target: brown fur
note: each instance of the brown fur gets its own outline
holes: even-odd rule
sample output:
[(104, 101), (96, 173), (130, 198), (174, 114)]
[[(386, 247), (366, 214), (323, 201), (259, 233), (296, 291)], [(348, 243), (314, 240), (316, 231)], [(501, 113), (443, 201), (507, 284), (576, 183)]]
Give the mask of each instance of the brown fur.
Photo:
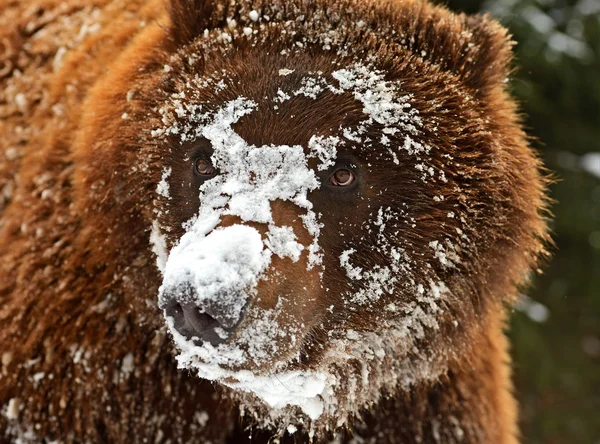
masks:
[[(272, 80), (280, 67), (331, 73), (333, 61), (350, 62), (311, 46), (289, 58), (279, 53), (325, 25), (308, 21), (297, 24), (297, 34), (283, 34), (279, 25), (269, 30), (266, 41), (254, 47), (241, 41), (225, 57), (215, 50), (193, 64), (185, 58), (204, 29), (226, 29), (225, 18), (234, 17), (241, 23), (246, 10), (223, 2), (174, 0), (166, 8), (163, 0), (38, 0), (31, 2), (0, 0), (0, 309), (2, 367), (0, 381), (0, 441), (19, 437), (35, 442), (43, 438), (72, 442), (166, 441), (265, 442), (283, 429), (262, 431), (260, 406), (241, 417), (230, 393), (177, 368), (156, 299), (160, 279), (148, 241), (155, 208), (171, 208), (161, 222), (174, 228), (169, 243), (182, 234), (176, 230), (196, 211), (185, 193), (166, 203), (154, 192), (164, 164), (177, 165), (175, 140), (168, 153), (163, 142), (148, 135), (161, 121), (156, 109), (191, 76), (225, 69), (241, 86), (202, 99), (223, 102), (241, 93), (258, 99), (280, 87)], [(254, 9), (272, 10), (273, 22), (324, 12), (326, 27), (340, 30), (358, 57), (372, 56), (389, 79), (400, 79), (424, 121), (424, 137), (438, 148), (430, 162), (444, 171), (449, 181), (421, 183), (415, 168), (392, 169), (381, 160), (368, 174), (377, 189), (363, 188), (360, 195), (380, 205), (408, 202), (416, 227), (399, 222), (400, 238), (427, 262), (431, 239), (457, 236), (458, 220), (445, 217), (449, 211), (469, 214), (471, 247), (458, 269), (436, 271), (452, 290), (437, 334), (428, 334), (414, 345), (431, 352), (445, 370), (440, 378), (384, 393), (341, 430), (348, 439), (354, 434), (378, 442), (420, 442), (515, 443), (517, 407), (512, 395), (506, 339), (503, 334), (506, 302), (511, 303), (542, 252), (546, 234), (544, 186), (539, 162), (527, 144), (516, 108), (505, 88), (511, 57), (511, 44), (503, 28), (489, 18), (461, 16), (416, 0), (362, 1), (255, 1)], [(279, 293), (308, 286), (304, 305), (289, 313), (296, 323), (304, 322), (306, 339), (300, 366), (318, 365), (331, 336), (350, 327), (361, 332), (381, 323), (383, 302), (366, 312), (347, 310), (336, 291), (325, 294), (315, 275), (299, 265), (281, 261), (273, 264), (287, 278), (261, 283), (262, 304), (269, 309)], [(321, 97), (315, 110), (300, 98), (288, 101), (280, 113), (260, 114), (261, 121), (241, 120), (237, 131), (250, 143), (305, 144), (316, 128), (326, 131), (362, 119), (360, 108), (348, 96)], [(330, 205), (324, 224), (330, 227), (343, 217), (347, 236), (356, 236), (372, 209), (350, 198)], [(337, 233), (324, 234), (322, 245), (331, 255), (326, 269), (339, 269), (340, 240)], [(276, 202), (274, 214), (304, 235), (294, 208)], [(349, 286), (341, 269), (329, 275), (326, 287), (341, 291)], [(344, 30), (344, 24), (364, 20), (363, 30)], [(335, 431), (322, 428), (314, 439), (325, 441)], [(380, 260), (359, 249), (364, 265)], [(206, 426), (193, 415), (203, 410), (210, 415)], [(283, 439), (305, 441), (307, 429)], [(325, 317), (325, 309), (333, 304), (341, 315)], [(184, 174), (175, 172), (174, 180), (185, 183)], [(441, 194), (449, 197), (434, 204), (432, 198)], [(401, 302), (414, 296), (400, 293), (396, 296)], [(280, 82), (295, 82), (293, 74)], [(453, 165), (441, 153), (452, 155)]]

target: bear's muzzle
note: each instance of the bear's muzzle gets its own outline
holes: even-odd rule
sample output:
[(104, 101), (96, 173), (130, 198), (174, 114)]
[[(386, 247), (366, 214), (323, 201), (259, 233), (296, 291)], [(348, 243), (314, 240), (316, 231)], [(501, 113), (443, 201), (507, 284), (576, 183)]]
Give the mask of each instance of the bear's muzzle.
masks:
[(264, 248), (260, 233), (254, 228), (243, 225), (235, 225), (221, 228), (217, 228), (206, 235), (192, 230), (184, 235), (177, 246), (172, 249), (166, 264), (162, 284), (159, 290), (159, 305), (165, 312), (165, 316), (172, 318), (175, 329), (188, 339), (192, 339), (217, 345), (225, 341), (242, 320), (245, 309), (262, 273), (270, 261), (270, 251)]

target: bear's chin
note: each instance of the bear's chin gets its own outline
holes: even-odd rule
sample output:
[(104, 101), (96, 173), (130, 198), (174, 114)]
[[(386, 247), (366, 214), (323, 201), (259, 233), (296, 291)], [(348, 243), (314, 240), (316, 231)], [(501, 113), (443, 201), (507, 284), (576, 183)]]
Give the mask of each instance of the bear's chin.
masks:
[(241, 414), (251, 421), (255, 427), (268, 430), (275, 435), (292, 434), (299, 430), (315, 436), (331, 436), (336, 431), (352, 426), (354, 422), (361, 419), (361, 413), (373, 407), (382, 398), (422, 382), (437, 380), (446, 370), (445, 363), (438, 360), (406, 355), (401, 359), (395, 359), (392, 354), (386, 356), (382, 353), (359, 357), (341, 356), (339, 350), (327, 349), (320, 367), (308, 370), (292, 370), (252, 376), (252, 383), (224, 379), (217, 381), (225, 387), (230, 397), (239, 404)]

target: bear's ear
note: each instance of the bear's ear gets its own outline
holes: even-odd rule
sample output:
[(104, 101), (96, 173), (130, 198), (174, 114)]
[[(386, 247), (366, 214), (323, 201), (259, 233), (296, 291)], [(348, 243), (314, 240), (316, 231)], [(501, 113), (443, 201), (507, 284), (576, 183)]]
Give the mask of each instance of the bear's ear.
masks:
[(505, 80), (510, 72), (513, 43), (505, 28), (495, 20), (486, 15), (469, 16), (463, 13), (453, 14), (444, 7), (416, 1), (408, 6), (400, 17), (405, 33), (401, 33), (403, 46), (407, 46), (414, 54), (455, 75), (461, 82), (478, 94), (498, 85)]
[(495, 86), (504, 82), (510, 73), (511, 69), (513, 42), (507, 30), (495, 20), (486, 15), (466, 16), (465, 24), (467, 29), (468, 42), (462, 53), (458, 55), (457, 67), (464, 82), (471, 88), (475, 90), (483, 90), (490, 86)]
[(170, 0), (168, 7), (170, 19), (170, 33), (176, 45), (185, 45), (202, 33), (206, 29), (210, 27), (210, 20), (216, 6), (215, 4), (216, 0)]

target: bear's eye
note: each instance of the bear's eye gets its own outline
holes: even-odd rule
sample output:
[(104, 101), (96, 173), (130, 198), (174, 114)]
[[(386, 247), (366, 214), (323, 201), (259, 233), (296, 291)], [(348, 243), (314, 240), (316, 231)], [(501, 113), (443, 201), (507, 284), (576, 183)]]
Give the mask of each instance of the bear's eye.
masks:
[(333, 173), (329, 178), (329, 182), (333, 185), (343, 187), (351, 185), (355, 181), (355, 176), (352, 171), (345, 168), (340, 168)]
[(210, 176), (215, 174), (216, 170), (210, 161), (204, 158), (197, 158), (194, 165), (195, 173), (201, 176)]

